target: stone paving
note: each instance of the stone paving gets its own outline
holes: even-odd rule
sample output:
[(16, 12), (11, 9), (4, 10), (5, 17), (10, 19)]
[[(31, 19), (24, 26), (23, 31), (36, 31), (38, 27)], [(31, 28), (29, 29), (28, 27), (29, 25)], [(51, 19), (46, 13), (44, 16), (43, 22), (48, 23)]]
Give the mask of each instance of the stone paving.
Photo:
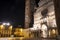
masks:
[(47, 38), (31, 38), (27, 39), (29, 38), (25, 39), (20, 39), (20, 37), (18, 38), (0, 38), (0, 40), (58, 40), (60, 39), (52, 38), (53, 39)]

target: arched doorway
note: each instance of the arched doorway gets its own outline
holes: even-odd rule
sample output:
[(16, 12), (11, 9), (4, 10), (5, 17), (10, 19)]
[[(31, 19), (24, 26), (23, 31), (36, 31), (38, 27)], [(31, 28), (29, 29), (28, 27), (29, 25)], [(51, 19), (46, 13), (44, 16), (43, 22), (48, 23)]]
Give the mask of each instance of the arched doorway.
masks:
[(41, 27), (42, 33), (42, 37), (45, 38), (47, 37), (47, 25), (46, 24), (42, 24), (42, 29)]

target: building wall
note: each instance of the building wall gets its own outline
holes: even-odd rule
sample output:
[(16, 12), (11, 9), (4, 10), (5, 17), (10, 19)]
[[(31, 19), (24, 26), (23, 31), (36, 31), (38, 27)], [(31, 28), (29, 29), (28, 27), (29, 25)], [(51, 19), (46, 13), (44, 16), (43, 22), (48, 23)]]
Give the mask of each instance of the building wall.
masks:
[[(57, 28), (57, 25), (56, 25), (56, 20), (55, 20), (55, 11), (54, 11), (54, 5), (52, 0), (49, 0), (49, 1), (48, 0), (45, 1), (43, 0), (40, 1), (38, 4), (39, 6), (35, 13), (34, 13), (34, 26), (33, 27), (35, 27), (36, 29), (41, 29), (44, 33), (42, 33), (42, 35), (43, 37), (47, 37), (49, 35), (49, 31), (47, 31), (47, 30), (50, 30), (52, 28), (53, 29), (53, 28)], [(43, 25), (46, 25), (43, 27)], [(46, 27), (47, 27), (47, 30), (46, 30)], [(44, 32), (47, 31), (47, 33)], [(43, 30), (43, 28), (45, 29)], [(44, 35), (47, 34), (47, 35)], [(52, 27), (50, 28), (50, 27)], [(41, 4), (41, 5), (40, 5)], [(52, 31), (52, 30), (51, 31)], [(44, 33), (45, 33), (45, 34)]]
[(7, 27), (3, 25), (0, 25), (0, 37), (11, 37), (12, 33), (12, 30), (11, 26), (7, 26)]

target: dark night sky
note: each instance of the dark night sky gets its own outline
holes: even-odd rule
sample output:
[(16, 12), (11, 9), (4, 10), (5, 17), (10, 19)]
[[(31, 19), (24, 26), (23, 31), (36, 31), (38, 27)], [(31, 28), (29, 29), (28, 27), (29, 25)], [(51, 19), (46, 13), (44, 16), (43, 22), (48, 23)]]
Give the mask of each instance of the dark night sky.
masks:
[(0, 22), (4, 22), (5, 21), (9, 22), (14, 25), (17, 26), (18, 25), (22, 25), (23, 27), (24, 23), (24, 0), (0, 0)]
[[(20, 25), (22, 25), (23, 28), (24, 24), (24, 19), (25, 7), (25, 0), (0, 0), (0, 22), (10, 22), (11, 24), (15, 26)], [(37, 1), (38, 1), (39, 0), (37, 0)]]

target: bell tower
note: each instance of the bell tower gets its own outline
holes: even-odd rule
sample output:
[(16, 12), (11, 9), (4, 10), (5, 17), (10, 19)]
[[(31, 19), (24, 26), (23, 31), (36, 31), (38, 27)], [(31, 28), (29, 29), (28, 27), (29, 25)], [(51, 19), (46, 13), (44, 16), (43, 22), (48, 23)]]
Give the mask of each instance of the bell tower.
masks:
[(34, 20), (32, 20), (33, 18), (34, 8), (35, 4), (35, 0), (25, 0), (25, 28), (29, 28), (33, 23), (30, 23)]
[(30, 11), (31, 13), (30, 8), (30, 0), (26, 0), (25, 3), (25, 28), (29, 28), (30, 18)]

